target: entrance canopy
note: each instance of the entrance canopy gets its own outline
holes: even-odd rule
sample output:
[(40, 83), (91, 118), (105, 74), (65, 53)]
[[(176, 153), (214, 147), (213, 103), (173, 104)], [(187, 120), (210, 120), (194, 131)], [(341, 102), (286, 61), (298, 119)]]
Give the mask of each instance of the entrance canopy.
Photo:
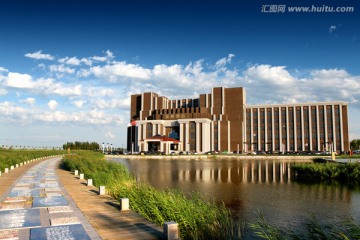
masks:
[(179, 149), (179, 145), (181, 145), (181, 143), (179, 140), (172, 138), (160, 135), (156, 135), (149, 138), (142, 140), (141, 146), (141, 150), (144, 151), (156, 151), (165, 152), (165, 154), (169, 154), (173, 151), (178, 151)]

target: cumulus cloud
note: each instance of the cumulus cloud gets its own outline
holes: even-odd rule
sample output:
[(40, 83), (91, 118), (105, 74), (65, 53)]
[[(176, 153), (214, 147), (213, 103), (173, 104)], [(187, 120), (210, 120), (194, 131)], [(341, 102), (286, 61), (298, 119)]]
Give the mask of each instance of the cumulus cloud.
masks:
[(73, 101), (73, 103), (76, 107), (80, 108), (84, 107), (82, 106), (87, 102), (83, 100), (76, 100), (78, 101)]
[(49, 110), (55, 110), (57, 108), (58, 104), (59, 103), (55, 100), (50, 100), (47, 105), (49, 105), (47, 106), (51, 109)]
[(114, 133), (110, 131), (107, 131), (105, 134), (105, 138), (111, 139), (115, 139), (116, 137)]
[(130, 78), (139, 79), (143, 79), (145, 80), (150, 79), (151, 73), (151, 71), (142, 67), (138, 65), (132, 64), (128, 64), (125, 62), (118, 62), (116, 63), (111, 65), (99, 66), (92, 67), (91, 70), (92, 74), (99, 78), (106, 79), (107, 81), (114, 82), (118, 82), (126, 80)]
[(30, 98), (27, 98), (23, 100), (20, 101), (23, 102), (29, 105), (30, 106), (34, 106), (36, 103), (36, 99), (34, 98), (28, 97)]
[(229, 54), (228, 57), (226, 57), (222, 58), (215, 63), (215, 66), (218, 68), (224, 67), (227, 64), (231, 63), (232, 58), (236, 57), (235, 56), (234, 54)]
[(25, 56), (26, 57), (35, 59), (40, 60), (52, 60), (56, 59), (52, 56), (53, 55), (47, 54), (42, 53), (42, 50), (39, 50), (39, 51), (32, 53), (26, 53)]
[(247, 69), (244, 73), (245, 78), (250, 82), (254, 81), (261, 84), (263, 83), (267, 83), (279, 85), (287, 85), (293, 83), (295, 80), (295, 78), (291, 76), (289, 72), (287, 71), (285, 66), (281, 66), (259, 65), (255, 65), (257, 66), (252, 66)]
[(58, 65), (50, 65), (49, 68), (50, 72), (64, 73), (69, 74), (73, 74), (75, 73), (75, 69), (68, 67), (67, 67), (62, 64)]
[(51, 78), (41, 78), (34, 80), (31, 75), (27, 74), (16, 73), (10, 72), (5, 78), (4, 82), (4, 86), (7, 87), (21, 89), (33, 92), (38, 93), (49, 95), (53, 94), (63, 96), (71, 96), (80, 95), (82, 92), (82, 86), (79, 84), (73, 85), (75, 84), (65, 84), (62, 82), (57, 82)]
[(5, 67), (0, 67), (0, 72), (8, 72), (8, 69), (4, 68)]
[(5, 85), (9, 87), (17, 88), (30, 89), (34, 87), (35, 86), (33, 81), (32, 80), (32, 76), (28, 74), (23, 74), (10, 72), (6, 78), (5, 79)]
[(4, 89), (1, 89), (0, 87), (0, 96), (8, 94), (6, 93), (8, 92)]
[(66, 57), (64, 58), (58, 59), (58, 62), (63, 63), (69, 64), (70, 65), (79, 66), (81, 62), (81, 60), (75, 57), (70, 57), (72, 58)]
[(119, 108), (125, 109), (129, 109), (130, 105), (130, 100), (129, 98), (121, 99), (114, 99), (116, 98), (108, 100), (102, 99), (97, 99), (94, 103), (96, 106), (97, 107), (101, 109)]

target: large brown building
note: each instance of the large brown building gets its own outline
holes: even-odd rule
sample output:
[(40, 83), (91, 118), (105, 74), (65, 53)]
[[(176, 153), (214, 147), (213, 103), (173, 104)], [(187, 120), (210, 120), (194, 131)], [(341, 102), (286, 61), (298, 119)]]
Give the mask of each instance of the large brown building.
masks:
[(200, 94), (198, 99), (189, 99), (171, 100), (166, 97), (150, 92), (132, 95), (131, 100), (130, 118), (131, 122), (128, 128), (128, 151), (138, 152), (143, 151), (159, 151), (168, 153), (181, 151), (202, 152), (214, 151), (241, 152), (260, 151), (285, 152), (316, 151), (334, 150), (338, 152), (349, 151), (348, 122), (347, 112), (348, 106), (346, 102), (332, 102), (289, 104), (259, 105), (246, 106), (246, 92), (242, 87), (234, 88), (215, 87), (210, 94)]

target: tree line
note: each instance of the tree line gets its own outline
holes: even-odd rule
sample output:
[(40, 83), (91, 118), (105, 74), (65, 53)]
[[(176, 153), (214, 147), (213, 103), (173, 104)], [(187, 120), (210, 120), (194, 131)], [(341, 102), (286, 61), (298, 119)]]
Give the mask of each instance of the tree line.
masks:
[(88, 143), (90, 142), (82, 142), (77, 141), (73, 142), (68, 142), (64, 144), (63, 145), (63, 149), (66, 150), (69, 148), (72, 150), (96, 150), (100, 149), (100, 145), (98, 143), (94, 142)]
[(360, 139), (355, 139), (350, 142), (350, 147), (352, 150), (356, 150), (360, 149)]

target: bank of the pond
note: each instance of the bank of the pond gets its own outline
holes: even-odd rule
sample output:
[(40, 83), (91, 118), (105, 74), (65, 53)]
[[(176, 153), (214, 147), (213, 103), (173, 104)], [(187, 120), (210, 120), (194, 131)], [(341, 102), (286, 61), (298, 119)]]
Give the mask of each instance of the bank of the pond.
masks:
[(177, 159), (215, 159), (213, 160), (220, 159), (229, 159), (250, 160), (276, 160), (307, 161), (311, 161), (316, 157), (312, 155), (238, 155), (234, 154), (224, 155), (204, 155), (200, 154), (198, 155), (106, 155), (107, 158), (118, 158), (141, 159)]
[(160, 225), (168, 221), (176, 221), (179, 225), (181, 239), (233, 239), (240, 238), (240, 229), (234, 222), (230, 216), (229, 210), (222, 204), (218, 205), (214, 200), (210, 201), (205, 201), (196, 193), (186, 195), (178, 191), (170, 190), (164, 191), (158, 190), (148, 184), (141, 183), (137, 182), (124, 165), (117, 163), (105, 160), (103, 154), (86, 151), (73, 155), (65, 156), (63, 159), (64, 166), (69, 170), (78, 170), (85, 175), (85, 178), (92, 178), (95, 186), (105, 185), (109, 194), (116, 199), (125, 198), (129, 198), (131, 208), (150, 220)]

